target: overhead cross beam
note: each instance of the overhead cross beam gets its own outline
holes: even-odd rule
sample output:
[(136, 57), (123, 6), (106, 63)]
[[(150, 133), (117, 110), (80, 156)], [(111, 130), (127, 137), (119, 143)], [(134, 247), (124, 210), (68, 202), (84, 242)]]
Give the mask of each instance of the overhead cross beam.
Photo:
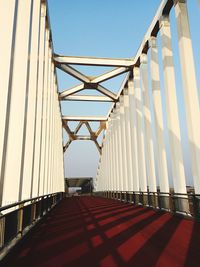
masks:
[(84, 101), (101, 102), (114, 102), (114, 100), (109, 97), (105, 96), (88, 95), (68, 95), (70, 96), (60, 97), (60, 100), (75, 101)]
[(79, 65), (94, 66), (98, 66), (117, 67), (128, 67), (133, 66), (133, 59), (119, 59), (105, 58), (87, 57), (68, 56), (54, 54), (54, 61), (59, 64), (63, 64)]
[(107, 121), (107, 117), (103, 117), (99, 116), (100, 117), (94, 116), (63, 116), (62, 119), (64, 121), (72, 121), (87, 122), (98, 122), (102, 121), (106, 122)]

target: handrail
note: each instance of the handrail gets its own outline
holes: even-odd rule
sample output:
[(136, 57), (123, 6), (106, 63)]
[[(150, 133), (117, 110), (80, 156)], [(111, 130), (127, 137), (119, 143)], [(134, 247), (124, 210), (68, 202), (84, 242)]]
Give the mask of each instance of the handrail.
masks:
[(55, 193), (43, 195), (29, 199), (21, 200), (23, 201), (15, 202), (15, 203), (0, 207), (0, 212), (5, 210), (8, 209), (12, 208), (16, 206), (21, 205), (27, 202), (30, 202), (41, 198), (45, 198), (44, 197), (52, 195), (52, 196), (58, 194), (62, 192), (57, 192)]
[(135, 204), (136, 205), (141, 205), (154, 208), (155, 209), (159, 209), (168, 211), (174, 213), (182, 214), (191, 218), (193, 218), (198, 221), (200, 220), (200, 194), (196, 194), (193, 192), (182, 193), (166, 192), (159, 192), (159, 189), (157, 192), (145, 191), (106, 191), (94, 192), (94, 195), (100, 196), (113, 199)]
[[(56, 192), (58, 193), (53, 193), (28, 199), (11, 204), (0, 208), (0, 261), (4, 257), (15, 244), (39, 221), (61, 201), (64, 197), (64, 192)], [(18, 209), (13, 209), (5, 214), (1, 214), (1, 212), (15, 207), (18, 206)], [(30, 202), (27, 206), (24, 204)]]

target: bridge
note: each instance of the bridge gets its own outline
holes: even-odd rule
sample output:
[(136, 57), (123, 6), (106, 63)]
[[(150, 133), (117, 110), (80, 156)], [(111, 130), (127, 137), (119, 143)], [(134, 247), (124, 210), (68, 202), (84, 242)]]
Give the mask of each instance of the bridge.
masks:
[[(62, 55), (57, 53), (53, 45), (52, 34), (47, 0), (0, 0), (0, 169), (0, 266), (68, 266), (72, 267), (85, 266), (117, 267), (126, 266), (177, 266), (199, 266), (200, 216), (200, 125), (199, 98), (187, 0), (162, 0), (135, 56), (130, 58), (104, 58)], [(92, 194), (71, 197), (65, 192), (64, 163), (63, 156), (73, 141), (93, 141), (99, 153), (99, 161), (96, 178), (67, 180), (68, 186), (72, 185), (79, 186), (88, 181)], [(182, 108), (185, 112), (192, 185), (188, 186), (186, 177), (178, 109), (176, 75), (172, 42), (175, 42), (171, 33), (172, 23), (169, 16), (173, 13), (178, 36), (177, 52), (180, 62), (181, 87), (184, 97), (184, 103)], [(111, 107), (107, 116), (72, 116), (62, 113), (61, 105), (70, 101), (110, 103)], [(78, 84), (62, 91), (58, 90), (57, 68), (78, 80)], [(88, 76), (77, 70), (77, 66), (109, 67), (110, 70), (98, 76)], [(122, 74), (126, 74), (120, 89), (116, 94), (101, 84), (106, 81), (111, 80)], [(166, 106), (163, 106), (161, 94), (161, 76), (163, 80)], [(88, 135), (79, 134), (82, 127), (86, 127)], [(169, 173), (167, 152), (170, 156), (171, 172)], [(70, 122), (77, 122), (77, 128), (71, 129)], [(168, 132), (169, 146), (165, 142), (165, 132)], [(90, 125), (94, 122), (98, 124), (96, 131)], [(97, 94), (86, 94), (88, 90), (95, 90)], [(166, 114), (167, 130), (164, 121), (163, 114)], [(67, 134), (68, 140), (63, 139), (63, 133)], [(99, 137), (103, 132), (103, 139), (99, 142)], [(173, 182), (173, 188), (169, 183), (171, 178)]]

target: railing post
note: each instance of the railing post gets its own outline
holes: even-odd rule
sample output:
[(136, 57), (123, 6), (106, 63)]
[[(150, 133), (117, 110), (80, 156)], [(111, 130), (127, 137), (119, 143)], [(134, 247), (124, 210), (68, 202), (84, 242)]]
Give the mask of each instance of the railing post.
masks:
[(36, 201), (33, 201), (31, 205), (31, 223), (33, 223), (36, 219)]
[(24, 204), (20, 204), (19, 207), (19, 209), (17, 215), (17, 233), (21, 235), (22, 235), (23, 229), (23, 212)]
[[(5, 227), (5, 217), (1, 217), (0, 219), (0, 247), (1, 249), (4, 245), (4, 241)], [(0, 215), (1, 216), (1, 213)]]

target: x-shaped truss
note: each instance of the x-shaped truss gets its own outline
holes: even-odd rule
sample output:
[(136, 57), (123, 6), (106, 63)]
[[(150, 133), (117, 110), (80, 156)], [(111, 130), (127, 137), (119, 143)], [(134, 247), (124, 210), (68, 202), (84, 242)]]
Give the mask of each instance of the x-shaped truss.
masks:
[[(114, 93), (101, 85), (101, 83), (127, 72), (133, 67), (134, 63), (133, 59), (117, 59), (105, 58), (83, 57), (76, 57), (59, 55), (55, 54), (54, 57), (55, 66), (66, 73), (72, 76), (78, 80), (82, 82), (82, 83), (72, 88), (65, 90), (59, 94), (60, 101), (82, 101), (105, 102), (114, 102), (114, 103), (118, 101), (118, 96)], [(96, 145), (100, 153), (101, 151), (101, 146), (97, 141), (99, 134), (105, 129), (107, 118), (98, 117), (71, 117), (63, 116), (63, 127), (66, 131), (69, 137), (69, 141), (64, 145), (64, 152), (68, 148), (72, 141), (77, 140), (92, 140)], [(71, 66), (72, 65), (97, 66), (115, 67), (114, 69), (102, 75), (94, 77), (88, 76), (85, 75)], [(86, 89), (93, 89), (101, 93), (102, 95), (77, 95), (75, 94)], [(77, 134), (84, 123), (85, 124), (90, 134), (89, 136), (81, 136)], [(78, 125), (74, 132), (69, 129), (68, 121), (79, 121)], [(99, 122), (99, 127), (97, 131), (93, 132), (91, 128), (89, 122), (91, 121), (95, 121)]]
[[(82, 83), (72, 88), (62, 91), (59, 96), (60, 100), (67, 100), (84, 101), (117, 102), (117, 95), (112, 92), (103, 86), (102, 87), (101, 83), (113, 78), (126, 72), (128, 72), (133, 65), (133, 60), (129, 59), (118, 59), (83, 57), (74, 57), (55, 55), (54, 59), (56, 67), (68, 74), (72, 76), (82, 82)], [(70, 66), (71, 65), (99, 66), (115, 67), (114, 69), (100, 76), (94, 77), (87, 76)], [(105, 96), (97, 96), (77, 95), (73, 95), (85, 89), (95, 89)]]
[[(87, 121), (80, 121), (74, 131), (71, 130), (68, 123), (68, 120), (63, 119), (63, 127), (68, 135), (69, 139), (66, 143), (64, 147), (64, 152), (65, 152), (67, 148), (68, 148), (72, 141), (77, 140), (90, 140), (94, 142), (100, 154), (101, 152), (101, 146), (98, 142), (98, 140), (97, 140), (102, 131), (106, 128), (106, 122), (104, 121), (99, 121), (99, 125), (98, 129), (94, 132), (91, 127), (89, 122)], [(77, 135), (84, 123), (87, 128), (89, 133), (89, 135)]]

